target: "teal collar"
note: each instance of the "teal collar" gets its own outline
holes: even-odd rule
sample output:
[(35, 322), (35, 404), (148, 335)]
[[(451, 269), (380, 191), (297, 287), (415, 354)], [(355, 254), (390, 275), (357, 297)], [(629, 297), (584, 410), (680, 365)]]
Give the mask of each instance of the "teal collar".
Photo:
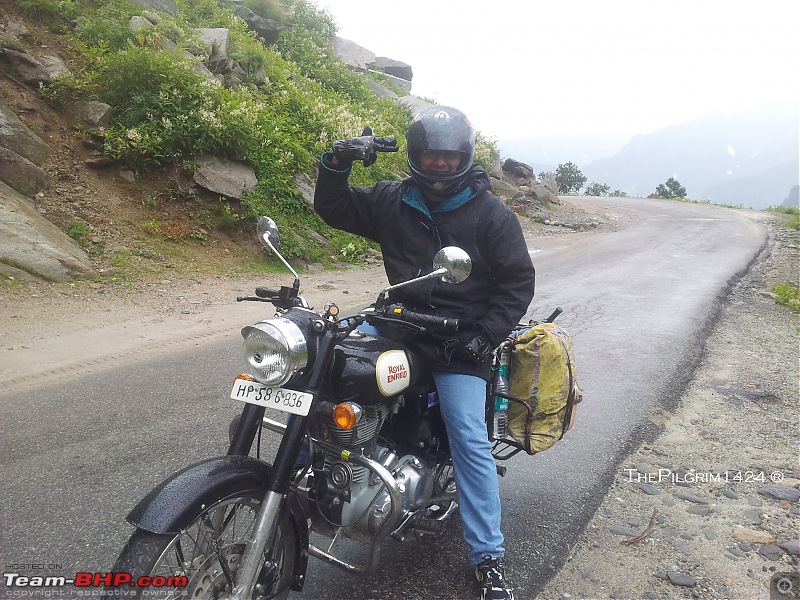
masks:
[(438, 203), (427, 203), (420, 188), (414, 185), (409, 185), (403, 197), (405, 203), (418, 210), (430, 218), (432, 213), (449, 212), (454, 210), (465, 204), (476, 196), (476, 192), (469, 186), (461, 192)]

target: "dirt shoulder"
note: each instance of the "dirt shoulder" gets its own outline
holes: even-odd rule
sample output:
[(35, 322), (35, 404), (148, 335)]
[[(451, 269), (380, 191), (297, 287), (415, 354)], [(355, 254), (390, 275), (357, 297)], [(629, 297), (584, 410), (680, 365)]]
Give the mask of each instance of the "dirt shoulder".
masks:
[[(292, 277), (287, 273), (252, 276), (183, 275), (176, 269), (125, 283), (101, 281), (59, 284), (30, 281), (0, 288), (0, 391), (19, 387), (32, 375), (40, 379), (74, 377), (148, 356), (166, 348), (189, 347), (199, 340), (225, 335), (242, 326), (272, 313), (262, 303), (236, 302), (236, 296), (251, 296), (255, 286), (289, 284)], [(372, 302), (386, 281), (382, 266), (376, 264), (331, 270), (313, 264), (301, 273), (303, 293), (314, 307), (333, 301), (344, 309)], [(564, 236), (616, 230), (629, 224), (635, 217), (625, 212), (606, 208), (601, 201), (588, 208), (582, 208), (565, 201), (557, 210), (548, 212), (538, 219), (520, 217), (530, 247), (542, 247)]]

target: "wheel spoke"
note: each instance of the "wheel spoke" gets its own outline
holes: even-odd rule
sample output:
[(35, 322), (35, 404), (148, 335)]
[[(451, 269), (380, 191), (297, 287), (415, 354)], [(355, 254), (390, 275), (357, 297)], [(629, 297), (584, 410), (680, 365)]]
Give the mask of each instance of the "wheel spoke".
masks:
[[(242, 563), (244, 553), (250, 539), (261, 500), (259, 493), (255, 492), (225, 500), (209, 507), (179, 534), (171, 536), (141, 531), (137, 531), (118, 559), (115, 568), (137, 575), (178, 575), (187, 577), (188, 586), (184, 588), (147, 588), (146, 598), (177, 598), (182, 597), (211, 599), (228, 595)], [(260, 592), (267, 598), (287, 598), (292, 579), (298, 544), (286, 514), (280, 518), (271, 543), (265, 550), (263, 568), (257, 580), (265, 589)], [(145, 595), (142, 589), (133, 593)]]

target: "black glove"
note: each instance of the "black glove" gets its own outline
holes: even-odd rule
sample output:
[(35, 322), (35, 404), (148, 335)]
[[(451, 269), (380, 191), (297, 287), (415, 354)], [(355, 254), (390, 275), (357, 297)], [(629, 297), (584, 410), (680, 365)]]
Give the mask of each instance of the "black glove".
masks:
[(377, 159), (377, 152), (398, 152), (398, 146), (395, 138), (391, 137), (377, 136), (373, 136), (371, 128), (367, 127), (363, 131), (362, 136), (345, 140), (338, 140), (333, 143), (333, 154), (343, 166), (350, 166), (354, 160), (363, 160), (364, 167), (374, 164)]
[(471, 339), (464, 347), (466, 354), (473, 360), (481, 365), (486, 363), (491, 359), (493, 349), (487, 338), (481, 334)]

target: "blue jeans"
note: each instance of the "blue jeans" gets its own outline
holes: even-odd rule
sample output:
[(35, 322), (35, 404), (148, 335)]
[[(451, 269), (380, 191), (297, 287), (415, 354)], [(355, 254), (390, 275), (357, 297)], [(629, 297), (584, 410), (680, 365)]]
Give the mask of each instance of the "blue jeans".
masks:
[[(440, 409), (447, 431), (454, 468), (465, 541), (470, 546), (469, 561), (476, 565), (487, 556), (504, 558), (503, 537), (501, 530), (501, 513), (498, 477), (485, 422), (485, 404), (488, 384), (480, 377), (436, 371), (433, 374), (439, 400)], [(363, 332), (372, 335), (380, 335), (376, 328), (365, 323), (357, 328)]]
[(447, 430), (454, 467), (465, 540), (470, 547), (469, 560), (474, 564), (481, 562), (486, 556), (504, 557), (498, 477), (484, 418), (487, 382), (478, 377), (437, 371), (433, 373), (443, 419)]

